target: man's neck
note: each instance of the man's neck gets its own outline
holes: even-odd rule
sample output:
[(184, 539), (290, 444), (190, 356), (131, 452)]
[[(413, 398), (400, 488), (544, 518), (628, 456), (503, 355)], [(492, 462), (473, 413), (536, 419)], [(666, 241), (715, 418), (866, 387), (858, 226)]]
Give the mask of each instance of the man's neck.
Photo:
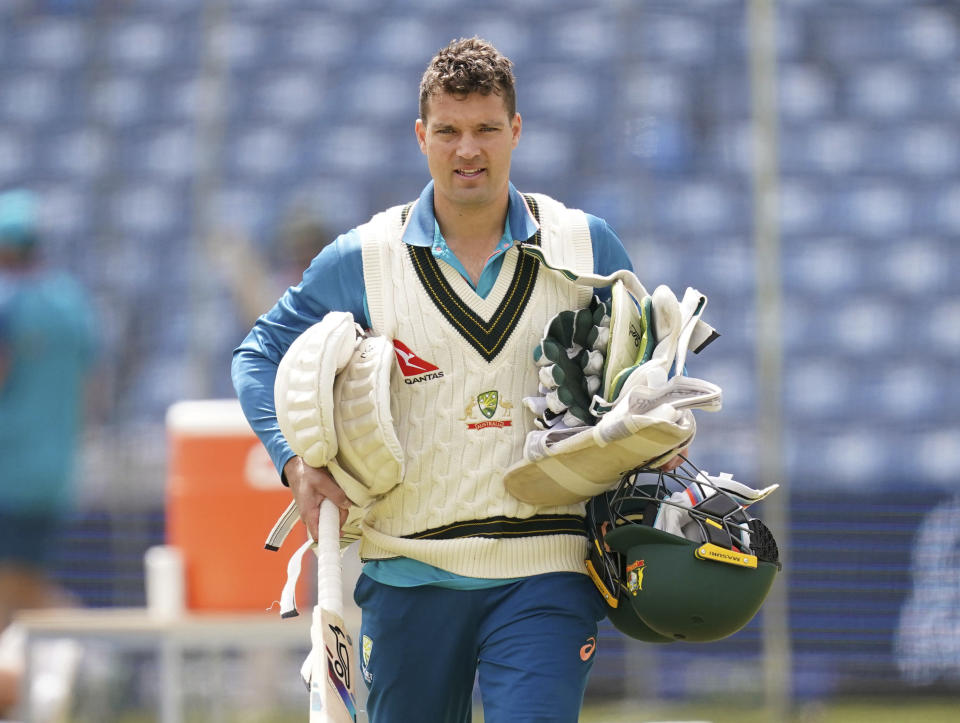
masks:
[(494, 252), (504, 232), (509, 197), (505, 196), (500, 204), (491, 204), (480, 207), (446, 207), (435, 199), (435, 214), (440, 231), (447, 245), (464, 267), (475, 285), (478, 281), (486, 262)]
[(507, 194), (497, 203), (475, 207), (463, 206), (453, 206), (446, 204), (440, 199), (435, 199), (434, 208), (435, 214), (440, 231), (447, 243), (455, 252), (469, 250), (476, 252), (487, 251), (491, 253), (501, 238), (505, 225), (509, 199)]

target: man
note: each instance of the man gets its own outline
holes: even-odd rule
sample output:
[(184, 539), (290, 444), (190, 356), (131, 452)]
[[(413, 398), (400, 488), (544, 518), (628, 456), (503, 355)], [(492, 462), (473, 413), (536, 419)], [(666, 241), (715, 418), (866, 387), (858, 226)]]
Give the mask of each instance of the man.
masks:
[[(0, 631), (4, 630), (17, 610), (64, 604), (66, 599), (50, 575), (58, 528), (73, 499), (74, 464), (87, 383), (94, 356), (95, 335), (92, 311), (84, 291), (69, 275), (46, 268), (39, 259), (35, 198), (27, 191), (0, 192)], [(17, 676), (0, 664), (0, 713), (15, 700)]]
[(391, 209), (336, 239), (315, 258), (298, 286), (291, 288), (255, 326), (233, 357), (233, 380), (246, 415), (291, 489), (309, 531), (316, 538), (319, 504), (326, 497), (339, 505), (343, 521), (351, 502), (325, 469), (314, 469), (292, 453), (279, 431), (272, 398), (278, 362), (295, 338), (331, 310), (348, 311), (363, 326), (395, 340), (398, 362), (390, 385), (396, 409), (394, 420), (407, 462), (403, 480), (364, 509), (361, 557), (366, 561), (354, 596), (363, 613), (361, 671), (369, 689), (368, 710), (372, 723), (469, 721), (472, 689), (477, 672), (487, 721), (577, 721), (605, 605), (584, 570), (583, 505), (536, 507), (513, 498), (503, 487), (503, 471), (519, 457), (534, 420), (519, 403), (539, 388), (531, 354), (549, 320), (559, 311), (586, 305), (594, 290), (576, 286), (516, 248), (528, 240), (542, 245), (551, 257), (583, 272), (605, 274), (631, 266), (621, 241), (602, 219), (569, 209), (544, 196), (525, 197), (510, 184), (511, 154), (522, 136), (510, 61), (485, 41), (473, 37), (452, 42), (432, 59), (421, 81), (416, 137), (433, 177), (414, 204)]

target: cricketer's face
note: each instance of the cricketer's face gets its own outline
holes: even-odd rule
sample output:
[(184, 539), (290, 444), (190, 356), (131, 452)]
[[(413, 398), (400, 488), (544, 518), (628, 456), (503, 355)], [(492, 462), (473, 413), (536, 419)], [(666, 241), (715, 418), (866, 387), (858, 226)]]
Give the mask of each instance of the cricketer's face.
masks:
[(494, 93), (487, 95), (472, 93), (462, 98), (446, 94), (435, 95), (428, 101), (426, 122), (419, 118), (416, 123), (416, 134), (421, 150), (427, 157), (428, 167), (435, 184), (435, 205), (438, 210), (445, 208), (466, 210), (496, 203), (507, 197), (512, 150), (517, 146), (521, 130), (520, 114), (509, 117), (501, 96)]

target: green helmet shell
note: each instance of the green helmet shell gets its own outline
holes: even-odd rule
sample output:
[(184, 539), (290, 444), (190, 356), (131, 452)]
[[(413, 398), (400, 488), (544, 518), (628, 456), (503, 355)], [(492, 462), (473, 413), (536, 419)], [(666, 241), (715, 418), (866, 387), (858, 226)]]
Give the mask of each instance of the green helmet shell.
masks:
[(630, 637), (650, 642), (707, 642), (727, 637), (744, 627), (757, 613), (773, 582), (779, 566), (773, 562), (757, 561), (754, 568), (711, 559), (697, 558), (698, 543), (643, 525), (624, 525), (609, 532), (605, 538), (607, 544), (623, 556), (626, 588), (619, 593), (618, 607), (607, 612), (613, 625)]

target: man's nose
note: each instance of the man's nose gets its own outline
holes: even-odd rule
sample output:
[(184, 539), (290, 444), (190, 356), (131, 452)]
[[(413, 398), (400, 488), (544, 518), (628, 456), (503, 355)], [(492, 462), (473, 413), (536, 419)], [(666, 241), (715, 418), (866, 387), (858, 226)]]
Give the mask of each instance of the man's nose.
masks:
[(479, 154), (479, 144), (476, 137), (470, 133), (463, 133), (460, 138), (457, 147), (457, 152), (458, 156), (466, 160), (474, 159)]

